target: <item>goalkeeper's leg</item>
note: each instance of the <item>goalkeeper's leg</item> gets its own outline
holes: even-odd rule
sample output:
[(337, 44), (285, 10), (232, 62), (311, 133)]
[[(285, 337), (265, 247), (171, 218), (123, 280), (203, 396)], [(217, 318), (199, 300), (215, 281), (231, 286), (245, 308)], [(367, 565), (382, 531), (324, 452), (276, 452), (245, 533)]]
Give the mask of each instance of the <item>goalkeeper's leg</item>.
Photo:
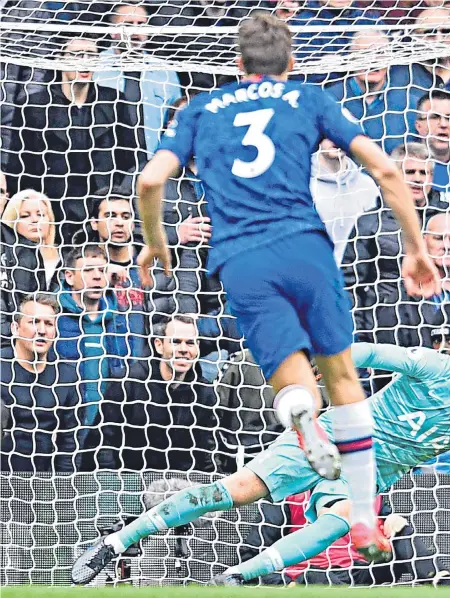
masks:
[(229, 568), (221, 575), (215, 577), (212, 582), (213, 585), (240, 585), (257, 577), (280, 571), (286, 567), (298, 564), (315, 556), (325, 550), (334, 542), (349, 532), (349, 524), (345, 517), (329, 510), (323, 514), (312, 524), (300, 530), (287, 535), (253, 558), (239, 565)]
[(221, 481), (206, 485), (187, 488), (178, 492), (144, 513), (134, 521), (119, 531), (109, 535), (97, 542), (77, 559), (72, 569), (72, 581), (76, 584), (85, 584), (91, 581), (107, 564), (131, 545), (148, 536), (173, 527), (184, 525), (209, 512), (227, 510), (235, 506), (241, 506), (258, 500), (268, 495), (268, 489), (260, 478), (247, 468), (243, 469)]

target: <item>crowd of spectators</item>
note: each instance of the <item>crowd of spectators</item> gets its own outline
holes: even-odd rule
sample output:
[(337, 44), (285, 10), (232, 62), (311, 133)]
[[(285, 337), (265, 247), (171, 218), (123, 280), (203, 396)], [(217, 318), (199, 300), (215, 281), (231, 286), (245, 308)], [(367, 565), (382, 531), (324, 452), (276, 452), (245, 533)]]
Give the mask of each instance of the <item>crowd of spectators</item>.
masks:
[[(254, 10), (270, 10), (293, 25), (320, 26), (321, 32), (295, 34), (293, 44), (299, 62), (331, 53), (383, 52), (393, 37), (387, 26), (416, 24), (415, 33), (450, 46), (450, 8), (447, 0), (395, 1), (319, 0), (175, 1), (124, 2), (1, 2), (6, 21), (23, 19), (86, 24), (86, 33), (65, 38), (54, 60), (101, 60), (101, 68), (94, 71), (30, 69), (9, 63), (2, 66), (1, 285), (2, 400), (10, 415), (2, 455), (3, 470), (178, 469), (231, 472), (246, 451), (260, 450), (280, 431), (263, 397), (264, 382), (238, 364), (243, 355), (250, 362), (218, 277), (207, 277), (206, 264), (212, 228), (202, 182), (198, 177), (195, 160), (168, 182), (164, 195), (164, 223), (172, 255), (173, 276), (168, 278), (157, 263), (152, 288), (143, 287), (135, 264), (143, 241), (135, 198), (137, 176), (155, 150), (168, 124), (199, 89), (210, 88), (220, 81), (214, 74), (164, 68), (164, 58), (185, 59), (209, 44), (208, 56), (219, 56), (208, 36), (207, 27), (235, 25)], [(308, 74), (307, 79), (323, 86), (392, 158), (410, 185), (428, 248), (443, 280), (442, 294), (425, 301), (409, 298), (401, 280), (402, 236), (374, 181), (329, 140), (323, 140), (312, 164), (311, 193), (334, 244), (353, 308), (356, 340), (436, 347), (450, 338), (450, 60), (449, 56), (418, 64), (395, 64), (343, 73)], [(119, 31), (111, 33), (108, 46), (88, 33), (88, 23), (115, 25), (193, 25), (205, 28), (205, 36), (164, 37), (135, 32), (126, 43)], [(122, 54), (131, 52), (141, 66), (135, 71), (119, 67)], [(360, 31), (341, 33), (328, 30), (328, 25), (360, 25)], [(388, 379), (384, 372), (374, 372), (372, 390), (382, 387)], [(220, 42), (232, 50), (226, 34)]]

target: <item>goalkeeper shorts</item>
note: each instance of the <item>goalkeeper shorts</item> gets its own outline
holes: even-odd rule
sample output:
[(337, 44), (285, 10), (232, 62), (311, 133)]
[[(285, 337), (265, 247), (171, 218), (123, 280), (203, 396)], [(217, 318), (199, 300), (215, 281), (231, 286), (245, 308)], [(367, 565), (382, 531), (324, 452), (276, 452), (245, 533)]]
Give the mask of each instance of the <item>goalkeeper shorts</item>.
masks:
[(284, 433), (266, 450), (261, 453), (245, 466), (258, 476), (266, 485), (270, 493), (271, 501), (279, 502), (290, 496), (311, 490), (308, 507), (305, 511), (305, 515), (310, 522), (314, 522), (317, 518), (317, 511), (332, 501), (350, 498), (350, 491), (347, 483), (342, 476), (337, 480), (332, 481), (326, 480), (314, 471), (310, 465), (303, 450), (299, 447), (297, 435), (294, 431), (289, 430)]

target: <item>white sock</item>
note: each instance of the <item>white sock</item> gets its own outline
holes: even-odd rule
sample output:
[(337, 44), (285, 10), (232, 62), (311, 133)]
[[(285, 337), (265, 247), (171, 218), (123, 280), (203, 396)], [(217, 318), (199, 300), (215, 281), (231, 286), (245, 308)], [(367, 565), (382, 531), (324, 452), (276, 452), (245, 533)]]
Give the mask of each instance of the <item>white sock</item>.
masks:
[(273, 405), (276, 411), (279, 420), (285, 428), (291, 427), (292, 413), (297, 413), (305, 408), (315, 412), (315, 398), (310, 390), (300, 385), (294, 384), (296, 385), (289, 385), (280, 390), (275, 397)]
[(374, 502), (376, 490), (376, 478), (375, 457), (372, 445), (373, 419), (369, 401), (365, 401), (335, 407), (333, 413), (333, 423), (335, 442), (340, 452), (342, 461), (342, 472), (349, 484), (352, 498), (351, 521), (352, 525), (361, 522), (373, 528), (377, 519), (374, 510)]
[(109, 534), (105, 539), (105, 544), (110, 545), (112, 546), (116, 554), (120, 554), (124, 552), (125, 552), (126, 548), (120, 540), (117, 532), (116, 532)]

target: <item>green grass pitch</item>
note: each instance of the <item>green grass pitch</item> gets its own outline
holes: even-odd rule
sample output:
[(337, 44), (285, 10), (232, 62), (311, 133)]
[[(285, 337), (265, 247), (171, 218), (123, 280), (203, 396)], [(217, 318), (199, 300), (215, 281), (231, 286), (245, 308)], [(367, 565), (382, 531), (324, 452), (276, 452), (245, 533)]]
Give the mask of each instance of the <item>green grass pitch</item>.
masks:
[(28, 586), (1, 588), (1, 598), (167, 598), (273, 598), (279, 597), (307, 598), (450, 598), (450, 588), (415, 587), (417, 588), (403, 587), (393, 588), (389, 587), (365, 588), (359, 589), (319, 587), (307, 588), (300, 586), (289, 588), (214, 588), (201, 586), (179, 587), (149, 588), (118, 587), (114, 588), (83, 588)]

